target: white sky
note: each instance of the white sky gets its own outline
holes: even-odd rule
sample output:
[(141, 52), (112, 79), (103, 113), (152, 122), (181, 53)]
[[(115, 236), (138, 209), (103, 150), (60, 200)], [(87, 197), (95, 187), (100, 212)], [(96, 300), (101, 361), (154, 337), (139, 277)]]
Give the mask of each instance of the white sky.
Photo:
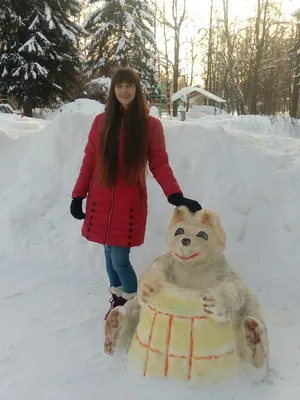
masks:
[[(246, 19), (253, 15), (257, 1), (258, 0), (229, 0), (229, 10), (232, 17), (236, 16), (240, 19)], [(190, 15), (204, 22), (208, 21), (209, 15), (208, 11), (210, 6), (211, 0), (187, 0), (188, 11)], [(300, 0), (282, 0), (282, 9), (284, 13), (288, 16), (294, 11), (298, 8), (300, 8)], [(221, 13), (223, 8), (222, 9), (223, 0), (214, 0), (215, 8), (219, 7)], [(164, 0), (166, 1), (172, 3), (172, 0)], [(162, 0), (157, 0), (158, 3)], [(280, 1), (281, 0), (277, 0), (279, 4)]]

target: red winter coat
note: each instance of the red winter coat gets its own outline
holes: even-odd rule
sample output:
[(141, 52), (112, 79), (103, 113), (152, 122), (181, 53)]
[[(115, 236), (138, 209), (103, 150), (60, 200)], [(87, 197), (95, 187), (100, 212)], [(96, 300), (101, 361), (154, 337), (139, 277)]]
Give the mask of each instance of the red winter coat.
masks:
[[(147, 217), (147, 190), (146, 185), (141, 187), (126, 184), (119, 173), (114, 188), (101, 187), (94, 179), (94, 170), (97, 148), (98, 137), (104, 117), (104, 113), (97, 115), (89, 133), (88, 142), (85, 148), (85, 153), (79, 175), (72, 194), (72, 198), (79, 197), (87, 198), (86, 203), (86, 215), (82, 229), (82, 234), (87, 240), (106, 245), (129, 247), (142, 245), (144, 241)], [(166, 197), (174, 193), (182, 193), (169, 164), (165, 143), (163, 128), (160, 120), (148, 115), (148, 121), (147, 140), (149, 169), (161, 187)], [(119, 165), (122, 165), (123, 129), (121, 129), (120, 136)]]

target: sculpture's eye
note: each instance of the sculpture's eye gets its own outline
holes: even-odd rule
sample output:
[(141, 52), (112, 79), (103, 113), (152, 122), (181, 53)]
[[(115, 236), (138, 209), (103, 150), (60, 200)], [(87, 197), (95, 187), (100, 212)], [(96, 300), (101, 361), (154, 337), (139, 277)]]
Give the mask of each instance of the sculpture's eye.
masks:
[(175, 236), (179, 235), (184, 234), (184, 229), (182, 228), (178, 228), (175, 233)]
[(202, 231), (200, 231), (197, 235), (197, 237), (199, 237), (207, 241), (208, 240), (208, 236), (206, 232)]

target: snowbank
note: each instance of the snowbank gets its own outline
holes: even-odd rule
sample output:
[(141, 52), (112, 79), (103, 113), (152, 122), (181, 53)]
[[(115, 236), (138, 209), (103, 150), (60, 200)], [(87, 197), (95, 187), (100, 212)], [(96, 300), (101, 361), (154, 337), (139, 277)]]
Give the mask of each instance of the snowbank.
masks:
[(67, 103), (61, 106), (58, 110), (54, 110), (53, 112), (49, 112), (48, 117), (47, 115), (47, 120), (52, 120), (56, 117), (63, 112), (65, 113), (72, 114), (77, 112), (81, 112), (85, 114), (97, 114), (103, 112), (105, 107), (104, 105), (95, 100), (87, 99), (77, 99), (73, 102)]
[(47, 123), (46, 121), (38, 119), (32, 118), (27, 118), (25, 117), (21, 118), (21, 116), (14, 114), (9, 114), (1, 115), (0, 113), (0, 138), (5, 136), (6, 137), (17, 138), (23, 135), (27, 135), (31, 133), (36, 133), (41, 131)]
[(224, 130), (242, 135), (247, 134), (255, 135), (284, 136), (298, 138), (300, 139), (300, 121), (293, 120), (289, 117), (273, 116), (259, 116), (247, 115), (238, 117), (230, 115), (218, 115), (214, 117), (208, 116), (201, 119), (200, 124), (212, 124), (219, 127), (221, 125)]
[[(186, 196), (199, 200), (203, 206), (214, 209), (220, 214), (228, 239), (227, 256), (242, 273), (246, 281), (259, 296), (267, 321), (271, 345), (270, 376), (263, 385), (252, 386), (246, 382), (201, 391), (137, 379), (126, 372), (123, 360), (107, 358), (103, 353), (103, 318), (108, 306), (107, 281), (102, 247), (86, 242), (80, 235), (81, 223), (70, 216), (69, 209), (71, 192), (79, 171), (89, 129), (94, 117), (102, 107), (98, 104), (91, 108), (91, 101), (83, 100), (67, 106), (52, 121), (41, 127), (39, 133), (19, 136), (18, 140), (12, 140), (9, 123), (1, 117), (0, 127), (6, 136), (0, 135), (0, 213), (1, 235), (0, 258), (0, 317), (2, 322), (0, 336), (0, 398), (40, 400), (68, 399), (77, 400), (87, 397), (91, 400), (117, 398), (146, 399), (161, 398), (177, 400), (182, 398), (196, 400), (201, 395), (207, 399), (237, 399), (250, 400), (255, 396), (261, 400), (274, 399), (298, 398), (300, 394), (299, 301), (300, 174), (300, 140), (296, 139), (296, 127), (259, 117), (203, 117), (200, 122), (163, 121), (171, 164)], [(145, 245), (132, 251), (132, 260), (139, 275), (146, 269), (153, 258), (165, 250), (165, 233), (172, 211), (156, 181), (149, 175), (149, 216)]]

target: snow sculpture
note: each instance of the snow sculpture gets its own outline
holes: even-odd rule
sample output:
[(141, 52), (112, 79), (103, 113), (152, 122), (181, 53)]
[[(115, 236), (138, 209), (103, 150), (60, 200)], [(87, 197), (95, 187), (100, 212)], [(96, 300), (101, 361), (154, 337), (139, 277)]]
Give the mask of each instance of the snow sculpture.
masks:
[(133, 368), (144, 376), (177, 378), (189, 381), (202, 381), (211, 382), (234, 376), (239, 368), (241, 361), (260, 373), (262, 378), (266, 375), (268, 360), (268, 346), (266, 329), (257, 299), (243, 282), (241, 276), (229, 264), (223, 254), (226, 246), (226, 236), (217, 213), (205, 208), (192, 215), (186, 207), (178, 207), (174, 211), (166, 236), (168, 249), (166, 253), (157, 258), (141, 279), (139, 283), (138, 295), (123, 306), (113, 310), (106, 321), (105, 334), (105, 353), (112, 354), (118, 347), (128, 349), (128, 361)]

